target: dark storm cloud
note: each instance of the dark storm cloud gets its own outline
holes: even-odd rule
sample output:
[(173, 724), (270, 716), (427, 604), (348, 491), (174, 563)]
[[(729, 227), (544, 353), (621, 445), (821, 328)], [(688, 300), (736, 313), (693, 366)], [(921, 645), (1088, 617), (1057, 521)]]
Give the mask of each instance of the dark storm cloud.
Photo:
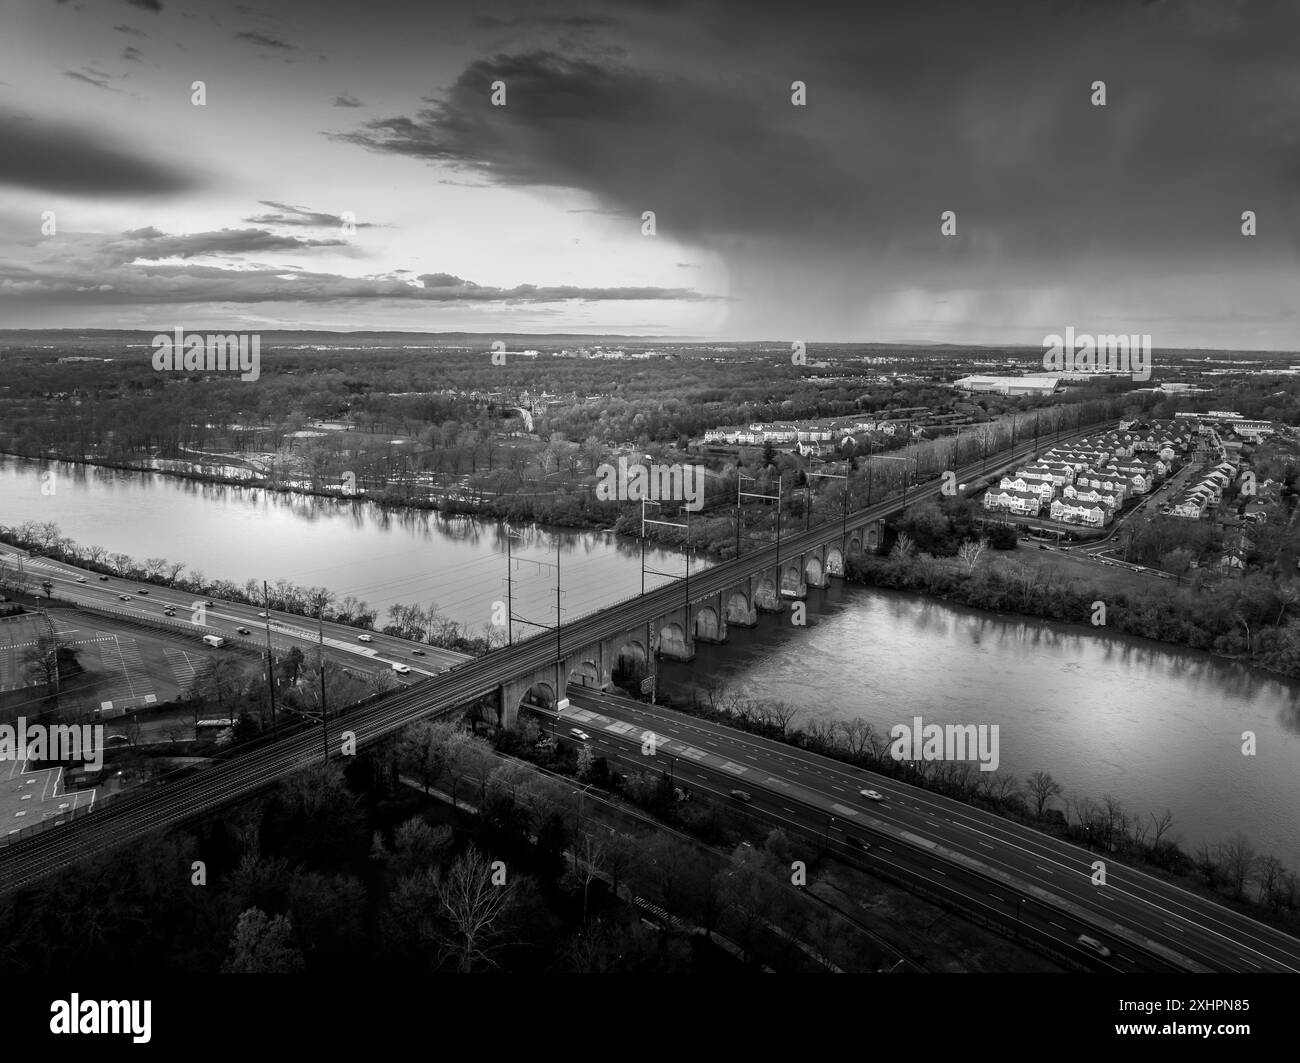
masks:
[(363, 102), (349, 94), (345, 93), (335, 97), (331, 104), (335, 107), (356, 108), (364, 106)]
[(119, 147), (98, 143), (94, 134), (83, 128), (53, 125), (47, 122), (29, 123), (12, 116), (0, 116), (0, 141), (6, 148), (0, 155), (0, 185), (23, 187), (43, 192), (106, 197), (126, 197), (177, 193), (195, 188), (198, 184), (193, 177), (153, 160), (133, 155)]
[(118, 32), (143, 38), (149, 38), (148, 34), (136, 28), (124, 24), (115, 26), (114, 30)]
[[(274, 224), (290, 226), (339, 229), (345, 222), (341, 216), (294, 206), (273, 201), (258, 201), (266, 206), (274, 208), (277, 213), (260, 215), (242, 219), (246, 222), (253, 224)], [(373, 228), (375, 223), (353, 222), (356, 228)]]
[(296, 50), (296, 46), (274, 38), (267, 37), (261, 34), (246, 31), (235, 34), (236, 39), (242, 39), (258, 45), (270, 48), (284, 50)]
[[(765, 243), (809, 259), (830, 252), (845, 264), (885, 254), (961, 271), (994, 255), (1037, 282), (1036, 263), (1065, 252), (1174, 259), (1236, 233), (1241, 209), (1268, 210), (1288, 239), (1300, 233), (1300, 216), (1288, 207), (1300, 192), (1300, 100), (1294, 62), (1300, 10), (1264, 1), (1227, 5), (1056, 2), (955, 5), (919, 2), (880, 9), (809, 9), (792, 21), (787, 6), (699, 5), (688, 22), (648, 6), (633, 63), (539, 51), (472, 61), (440, 97), (411, 112), (384, 117), (332, 137), (373, 150), (422, 159), (466, 172), (487, 185), (578, 188), (632, 221), (654, 209), (660, 235), (726, 252)], [(939, 241), (940, 212), (956, 211), (961, 241)], [(1107, 106), (1090, 106), (1092, 81), (1107, 82)], [(807, 107), (790, 105), (793, 80), (807, 82)], [(490, 106), (491, 84), (507, 86), (507, 106)]]
[(123, 50), (122, 57), (124, 60), (137, 62), (141, 62), (141, 52), (136, 48), (128, 46)]
[(162, 10), (162, 4), (157, 0), (125, 0), (130, 5), (150, 12), (157, 13)]
[(175, 257), (188, 258), (201, 255), (222, 254), (226, 255), (304, 249), (319, 247), (346, 246), (347, 242), (340, 239), (321, 240), (277, 235), (262, 229), (224, 229), (219, 231), (189, 234), (168, 234), (151, 227), (123, 233), (121, 239), (109, 242), (105, 249), (123, 262), (139, 259), (156, 260)]

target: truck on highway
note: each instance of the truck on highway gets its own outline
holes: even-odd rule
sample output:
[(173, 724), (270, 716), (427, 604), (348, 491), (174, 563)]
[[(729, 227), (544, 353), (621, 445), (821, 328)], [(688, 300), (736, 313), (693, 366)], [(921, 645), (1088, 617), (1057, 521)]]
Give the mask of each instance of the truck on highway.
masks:
[(214, 648), (219, 648), (224, 645), (225, 639), (216, 635), (206, 635), (202, 637), (202, 641), (206, 644)]

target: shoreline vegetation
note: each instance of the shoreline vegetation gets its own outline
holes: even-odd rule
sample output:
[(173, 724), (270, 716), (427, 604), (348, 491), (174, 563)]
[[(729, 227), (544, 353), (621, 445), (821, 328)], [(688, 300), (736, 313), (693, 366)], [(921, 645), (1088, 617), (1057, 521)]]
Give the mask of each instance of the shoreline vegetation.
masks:
[(1221, 903), (1230, 904), (1287, 932), (1300, 928), (1300, 876), (1272, 855), (1258, 853), (1243, 831), (1215, 844), (1203, 842), (1190, 854), (1182, 850), (1179, 837), (1170, 835), (1176, 820), (1171, 810), (1143, 815), (1129, 811), (1110, 793), (1098, 799), (1075, 793), (1067, 795), (1049, 773), (1034, 770), (1022, 780), (1006, 772), (980, 772), (973, 762), (895, 760), (890, 753), (891, 739), (860, 717), (849, 720), (814, 719), (795, 726), (798, 709), (783, 702), (751, 699), (712, 688), (695, 692), (685, 706), (667, 695), (660, 700), (674, 710), (865, 769), (993, 813), (1046, 834), (1086, 846), (1091, 853), (1111, 854), (1171, 881), (1177, 881)]
[(918, 552), (903, 533), (887, 556), (864, 553), (847, 558), (845, 580), (864, 586), (914, 592), (931, 599), (1011, 617), (1079, 624), (1099, 634), (1119, 633), (1198, 651), (1288, 678), (1300, 678), (1300, 618), (1292, 619), (1287, 611), (1300, 600), (1300, 581), (1290, 579), (1278, 585), (1260, 574), (1207, 586), (1157, 585), (1126, 591), (1061, 578), (1055, 569), (1032, 567), (1008, 558), (973, 559), (964, 567), (940, 557)]

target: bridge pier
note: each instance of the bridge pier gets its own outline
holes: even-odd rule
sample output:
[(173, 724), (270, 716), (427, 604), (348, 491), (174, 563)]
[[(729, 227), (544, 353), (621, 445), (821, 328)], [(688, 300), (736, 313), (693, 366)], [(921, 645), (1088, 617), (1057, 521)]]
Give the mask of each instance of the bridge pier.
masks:
[(725, 611), (723, 615), (726, 624), (739, 627), (752, 628), (757, 626), (757, 611), (753, 601), (753, 589), (751, 579), (730, 587), (720, 598), (725, 597)]
[(780, 575), (776, 569), (766, 569), (751, 576), (749, 581), (752, 588), (752, 601), (757, 612), (778, 613), (784, 611), (778, 590)]
[(723, 643), (727, 641), (727, 611), (723, 601), (723, 593), (718, 593), (694, 605), (695, 612), (692, 620), (693, 636), (696, 641), (710, 643)]
[(663, 656), (676, 660), (686, 662), (693, 660), (695, 656), (694, 640), (690, 633), (686, 619), (687, 607), (682, 607), (656, 619), (659, 638), (659, 653)]

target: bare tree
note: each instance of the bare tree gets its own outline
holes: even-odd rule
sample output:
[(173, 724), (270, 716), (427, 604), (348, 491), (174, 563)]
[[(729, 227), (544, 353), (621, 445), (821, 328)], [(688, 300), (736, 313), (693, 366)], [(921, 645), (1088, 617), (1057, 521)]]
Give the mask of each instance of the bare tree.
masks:
[(906, 560), (911, 557), (915, 549), (915, 544), (911, 537), (905, 532), (900, 532), (896, 540), (892, 551), (891, 556), (899, 560)]
[(958, 550), (958, 557), (967, 565), (968, 575), (972, 573), (981, 556), (987, 547), (989, 541), (984, 536), (977, 540), (964, 539)]
[(1152, 849), (1158, 849), (1161, 843), (1162, 838), (1172, 825), (1174, 818), (1172, 811), (1167, 808), (1163, 813), (1158, 816), (1154, 813), (1150, 814), (1153, 824)]
[(1035, 814), (1041, 818), (1044, 812), (1047, 802), (1061, 794), (1063, 788), (1050, 775), (1041, 771), (1034, 771), (1026, 781), (1026, 788), (1035, 805)]
[(479, 963), (496, 966), (490, 953), (503, 942), (504, 931), (498, 924), (515, 904), (517, 887), (513, 879), (504, 875), (504, 868), (495, 868), (476, 847), (470, 846), (463, 855), (456, 859), (439, 886), (439, 902), (451, 926), (451, 933), (448, 943), (456, 959), (459, 972), (468, 973)]
[(589, 891), (592, 882), (601, 876), (604, 869), (606, 853), (609, 846), (609, 838), (602, 833), (603, 827), (598, 829), (579, 832), (572, 845), (573, 856), (572, 875), (575, 882), (582, 887), (583, 903), (583, 924), (587, 923)]
[(1244, 896), (1246, 883), (1253, 877), (1259, 858), (1245, 835), (1239, 831), (1233, 838), (1226, 842), (1220, 843), (1217, 849), (1219, 857), (1219, 864), (1228, 882), (1232, 886), (1234, 898), (1240, 899)]
[(853, 756), (862, 756), (870, 750), (875, 732), (871, 723), (859, 716), (847, 721), (838, 721), (838, 731), (844, 736), (846, 748)]
[(766, 704), (765, 708), (767, 721), (776, 727), (781, 735), (785, 734), (788, 727), (799, 711), (798, 707), (781, 700), (777, 700)]
[(1286, 870), (1283, 864), (1275, 857), (1267, 855), (1259, 858), (1256, 867), (1256, 879), (1259, 889), (1259, 901), (1268, 905), (1275, 913), (1279, 910), (1285, 897), (1285, 880)]

